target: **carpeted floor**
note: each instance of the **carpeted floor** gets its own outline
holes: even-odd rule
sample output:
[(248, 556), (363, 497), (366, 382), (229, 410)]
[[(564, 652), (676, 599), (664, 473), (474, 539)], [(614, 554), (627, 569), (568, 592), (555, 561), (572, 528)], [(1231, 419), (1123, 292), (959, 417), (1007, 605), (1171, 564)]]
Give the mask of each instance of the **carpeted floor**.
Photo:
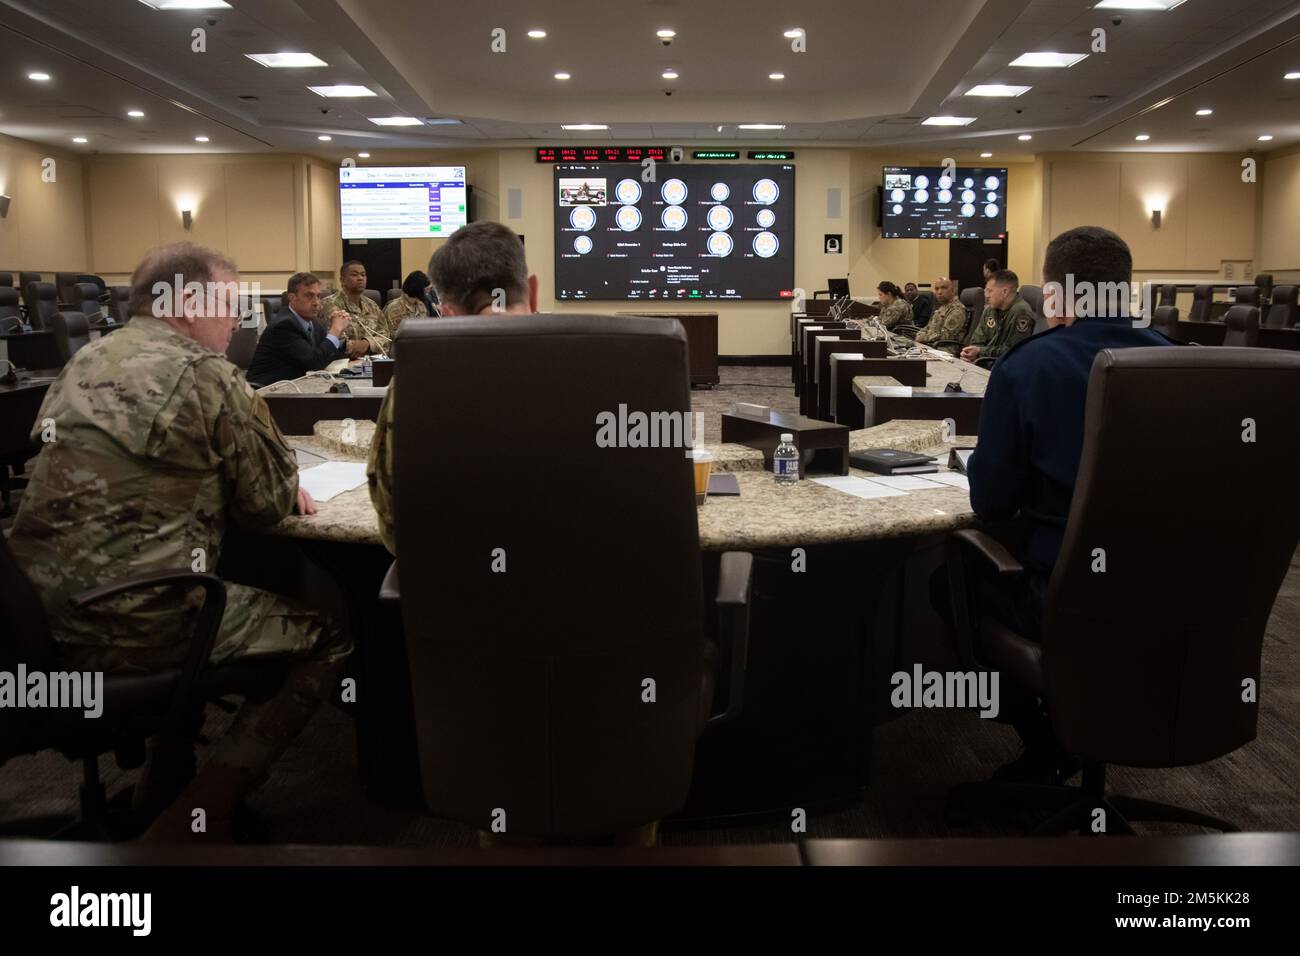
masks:
[[(1185, 806), (1228, 818), (1247, 831), (1300, 830), (1300, 556), (1281, 587), (1266, 633), (1258, 739), (1231, 755), (1200, 767), (1152, 771), (1114, 769), (1107, 780), (1113, 790)], [(809, 818), (808, 837), (936, 836), (1015, 832), (1007, 822), (953, 830), (946, 827), (941, 809), (944, 792), (957, 783), (986, 777), (993, 768), (1017, 755), (1016, 737), (1011, 729), (962, 712), (919, 709), (876, 729), (871, 784), (864, 799), (854, 807)], [(476, 847), (476, 834), (467, 827), (411, 812), (399, 812), (368, 802), (357, 782), (355, 736), (351, 719), (333, 706), (324, 708), (281, 760), (269, 782), (257, 793), (252, 806), (270, 827), (274, 842)], [(0, 820), (71, 811), (76, 802), (77, 769), (55, 754), (47, 753), (12, 760), (0, 768)], [(718, 434), (718, 414), (736, 401), (750, 401), (785, 410), (796, 409), (788, 368), (723, 368), (720, 388), (692, 392), (697, 410), (706, 412), (706, 437), (713, 442)], [(769, 825), (663, 830), (660, 843), (666, 845), (781, 842), (795, 839), (787, 823)], [(111, 791), (134, 779), (104, 760)], [(214, 711), (209, 719), (208, 734), (216, 736), (228, 718)]]

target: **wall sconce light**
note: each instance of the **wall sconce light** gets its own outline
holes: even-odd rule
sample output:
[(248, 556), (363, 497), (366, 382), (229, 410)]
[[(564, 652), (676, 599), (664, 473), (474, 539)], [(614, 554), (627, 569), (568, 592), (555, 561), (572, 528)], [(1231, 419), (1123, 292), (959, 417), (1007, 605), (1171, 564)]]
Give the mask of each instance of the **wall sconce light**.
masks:
[(12, 198), (7, 195), (0, 195), (0, 219), (7, 218)]
[(1162, 213), (1162, 209), (1153, 209), (1151, 212), (1151, 222), (1154, 229), (1159, 229), (1161, 225)]
[(186, 231), (191, 231), (193, 215), (191, 210), (187, 209), (182, 211), (181, 215), (183, 226)]

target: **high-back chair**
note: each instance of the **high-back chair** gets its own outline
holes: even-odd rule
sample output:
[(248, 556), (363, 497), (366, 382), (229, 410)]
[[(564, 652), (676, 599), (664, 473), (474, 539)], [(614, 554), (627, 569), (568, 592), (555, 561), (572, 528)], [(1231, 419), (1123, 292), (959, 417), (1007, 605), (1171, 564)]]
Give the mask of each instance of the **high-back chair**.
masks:
[(52, 333), (61, 364), (66, 364), (74, 354), (90, 342), (90, 332), (88, 318), (83, 312), (57, 311), (49, 319), (47, 325)]
[(100, 302), (100, 290), (95, 284), (87, 282), (80, 282), (72, 285), (72, 307), (86, 316), (88, 321), (92, 324), (97, 324), (101, 321), (102, 313)]
[(370, 289), (364, 290), (364, 295), (372, 300), (374, 303), (382, 308), (384, 304), (383, 298), (378, 290)]
[(1163, 305), (1155, 307), (1150, 327), (1171, 339), (1177, 340), (1176, 332), (1179, 319), (1179, 310), (1172, 306)]
[[(544, 838), (591, 838), (641, 827), (683, 807), (691, 781), (695, 744), (711, 712), (715, 662), (726, 659), (727, 708), (713, 720), (735, 715), (743, 698), (750, 554), (726, 554), (720, 562), (721, 653), (716, 653), (707, 626), (692, 466), (680, 447), (610, 447), (638, 439), (618, 429), (617, 417), (642, 412), (684, 424), (690, 408), (685, 332), (678, 323), (643, 317), (499, 315), (483, 317), (406, 320), (395, 338), (393, 463), (398, 561), (386, 580), (381, 599), (400, 603), (411, 676), (421, 774), (429, 810), (489, 830), (499, 813), (507, 834)], [(495, 388), (480, 388), (483, 362), (502, 373)], [(456, 501), (456, 508), (431, 509), (434, 500)]]
[[(986, 532), (970, 529), (949, 536), (949, 560), (959, 653), (965, 666), (991, 669), (1044, 700), (1058, 741), (1084, 768), (1082, 788), (991, 782), (963, 785), (950, 794), (950, 805), (978, 799), (1026, 802), (1055, 812), (1035, 832), (1086, 830), (1104, 809), (1106, 833), (1131, 833), (1130, 821), (1163, 820), (1232, 831), (1233, 824), (1195, 811), (1104, 792), (1105, 764), (1165, 769), (1198, 764), (1227, 755), (1255, 738), (1260, 694), (1262, 641), (1273, 604), (1300, 541), (1300, 508), (1277, 506), (1294, 498), (1294, 463), (1300, 459), (1300, 430), (1294, 426), (1295, 395), (1300, 394), (1300, 354), (1281, 350), (1224, 347), (1103, 349), (1094, 360), (1088, 387), (1082, 453), (1059, 557), (1048, 584), (1041, 642), (1036, 644), (980, 610), (968, 573), (978, 567), (1005, 584), (1026, 573), (1020, 563)], [(1218, 568), (1213, 593), (1188, 594), (1185, 569), (1208, 564)], [(1207, 487), (1250, 488), (1229, 509), (1198, 506)], [(1196, 422), (1196, 428), (1150, 428), (1151, 421)]]
[(1298, 305), (1298, 296), (1300, 288), (1295, 285), (1280, 285), (1273, 288), (1270, 302), (1263, 323), (1264, 327), (1272, 329), (1295, 328), (1300, 317), (1300, 305)]
[(1210, 310), (1213, 291), (1211, 285), (1196, 285), (1193, 290), (1193, 300), (1188, 316), (1188, 321), (1199, 322), (1205, 322), (1210, 320)]
[(50, 319), (58, 310), (58, 299), (54, 284), (43, 282), (33, 282), (28, 284), (25, 296), (29, 323), (33, 330), (40, 331), (45, 330)]
[(1252, 347), (1256, 345), (1258, 338), (1260, 310), (1256, 307), (1244, 305), (1234, 305), (1227, 310), (1224, 317), (1226, 328), (1223, 345), (1233, 347)]
[(19, 295), (17, 290), (10, 286), (0, 286), (0, 333), (19, 331), (23, 323)]
[(1044, 293), (1042, 287), (1035, 285), (1021, 285), (1017, 293), (1023, 298), (1033, 311), (1035, 318), (1034, 335), (1048, 328), (1043, 307)]
[(976, 326), (980, 319), (984, 310), (984, 287), (973, 286), (960, 291), (959, 296), (960, 301), (966, 309), (968, 317), (966, 334), (962, 344), (968, 344)]

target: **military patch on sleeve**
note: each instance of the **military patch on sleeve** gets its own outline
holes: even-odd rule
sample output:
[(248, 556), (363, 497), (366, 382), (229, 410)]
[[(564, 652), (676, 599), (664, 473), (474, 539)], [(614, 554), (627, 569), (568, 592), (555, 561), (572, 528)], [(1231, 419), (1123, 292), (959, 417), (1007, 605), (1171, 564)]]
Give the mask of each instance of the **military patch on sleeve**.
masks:
[(985, 321), (986, 326), (991, 329), (995, 328), (997, 324), (996, 316), (990, 315)]
[(1022, 316), (1017, 319), (1015, 328), (1018, 333), (1023, 333), (1029, 331), (1032, 327), (1033, 321), (1032, 317), (1026, 316)]

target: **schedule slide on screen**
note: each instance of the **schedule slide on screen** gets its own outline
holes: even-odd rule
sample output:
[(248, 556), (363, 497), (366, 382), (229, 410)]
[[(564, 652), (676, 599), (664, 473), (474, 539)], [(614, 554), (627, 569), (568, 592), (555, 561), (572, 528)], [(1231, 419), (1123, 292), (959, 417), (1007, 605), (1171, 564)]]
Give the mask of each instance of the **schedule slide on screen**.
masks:
[(344, 167), (339, 170), (342, 239), (392, 238), (435, 238), (449, 235), (468, 222), (465, 167)]

